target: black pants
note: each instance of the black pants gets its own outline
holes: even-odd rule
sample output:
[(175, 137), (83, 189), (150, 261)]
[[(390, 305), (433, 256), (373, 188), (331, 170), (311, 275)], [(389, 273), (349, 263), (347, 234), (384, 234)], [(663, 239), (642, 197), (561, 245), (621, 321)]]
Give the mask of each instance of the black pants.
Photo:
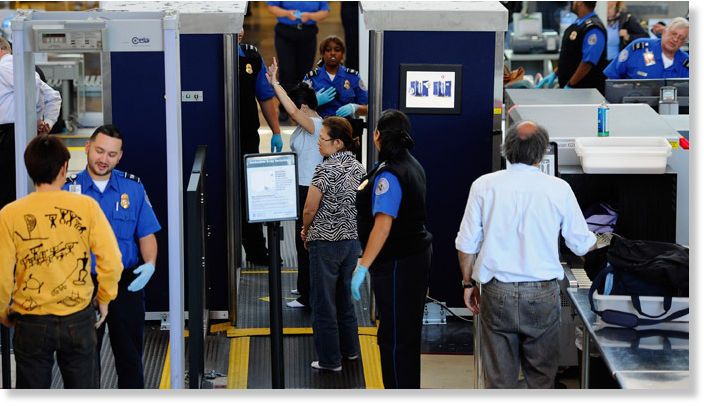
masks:
[[(109, 303), (107, 320), (97, 331), (97, 350), (98, 378), (100, 374), (100, 350), (105, 332), (105, 325), (107, 325), (110, 338), (110, 342), (115, 360), (115, 367), (118, 377), (118, 389), (144, 389), (144, 373), (142, 361), (145, 317), (144, 296), (143, 289), (136, 292), (127, 291), (127, 287), (135, 278), (133, 272), (136, 267), (123, 270), (122, 277), (119, 283), (117, 298)], [(94, 286), (97, 286), (97, 281), (93, 275)]]
[(65, 389), (99, 389), (99, 383), (96, 372), (96, 331), (94, 325), (96, 321), (93, 308), (89, 305), (82, 310), (68, 316), (42, 315), (20, 315), (17, 319), (13, 338), (16, 366), (16, 389), (50, 389), (51, 379), (55, 352)]
[(297, 261), (298, 265), (297, 282), (297, 289), (300, 295), (297, 301), (309, 307), (310, 301), (310, 264), (309, 253), (305, 248), (304, 244), (300, 237), (300, 232), (303, 225), (302, 211), (305, 203), (309, 188), (308, 186), (304, 186), (298, 185), (299, 203), (299, 218), (296, 222), (296, 227), (294, 235), (296, 240)]
[(262, 223), (251, 223), (247, 222), (247, 198), (245, 184), (245, 178), (244, 155), (247, 154), (259, 153), (259, 144), (260, 140), (257, 129), (241, 129), (241, 140), (240, 145), (242, 157), (242, 168), (240, 174), (240, 187), (242, 222), (242, 242), (248, 261), (255, 259), (259, 262), (265, 260), (267, 255), (266, 241), (264, 237)]
[(0, 209), (9, 203), (15, 200), (15, 149), (15, 144), (14, 123), (0, 124)]
[(386, 389), (420, 389), (420, 355), (422, 320), (428, 284), (432, 252), (432, 246), (423, 251), (398, 260), (372, 264), (370, 271), (374, 293), (379, 315), (379, 324), (377, 337), (380, 353), (383, 383)]
[(275, 38), (274, 42), (279, 68), (279, 80), (286, 91), (290, 90), (303, 80), (305, 74), (313, 68), (314, 60), (316, 54), (318, 26), (314, 25), (304, 25), (299, 29), (294, 25), (290, 25), (277, 23), (275, 27)]

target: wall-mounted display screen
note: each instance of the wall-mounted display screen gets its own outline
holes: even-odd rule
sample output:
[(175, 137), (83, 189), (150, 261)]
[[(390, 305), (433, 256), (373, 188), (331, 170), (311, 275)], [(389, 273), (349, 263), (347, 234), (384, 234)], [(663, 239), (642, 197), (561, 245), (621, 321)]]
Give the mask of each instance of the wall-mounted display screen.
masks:
[(461, 81), (462, 65), (411, 64), (401, 64), (399, 109), (407, 113), (418, 114), (461, 114)]

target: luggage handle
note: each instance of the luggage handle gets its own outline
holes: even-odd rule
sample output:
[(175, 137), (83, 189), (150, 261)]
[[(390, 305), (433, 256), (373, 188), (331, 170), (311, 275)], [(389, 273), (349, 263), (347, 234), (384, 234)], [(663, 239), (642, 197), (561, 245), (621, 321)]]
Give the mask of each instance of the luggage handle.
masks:
[(638, 313), (644, 316), (651, 318), (658, 318), (663, 316), (668, 313), (671, 308), (672, 302), (672, 297), (668, 296), (665, 296), (663, 305), (664, 309), (664, 312), (658, 315), (651, 315), (643, 312), (640, 301), (639, 296), (635, 295), (631, 295), (632, 304)]

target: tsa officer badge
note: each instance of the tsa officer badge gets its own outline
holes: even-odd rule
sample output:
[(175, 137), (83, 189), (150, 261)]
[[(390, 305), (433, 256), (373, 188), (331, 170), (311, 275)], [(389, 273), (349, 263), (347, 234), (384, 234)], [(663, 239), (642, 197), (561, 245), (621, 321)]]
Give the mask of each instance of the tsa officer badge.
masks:
[(344, 85), (343, 85), (345, 89), (349, 90), (350, 88), (350, 84), (349, 80), (345, 80)]
[(124, 192), (121, 196), (121, 199), (120, 204), (123, 209), (127, 209), (128, 208), (130, 204), (128, 195), (125, 193)]
[(655, 64), (654, 54), (648, 49), (645, 50), (647, 51), (644, 51), (643, 55), (645, 66), (650, 66)]
[(247, 63), (245, 68), (246, 72), (246, 73), (251, 74), (253, 73), (252, 65), (248, 63)]
[(570, 40), (574, 40), (576, 39), (578, 34), (577, 35), (577, 31), (572, 31), (572, 32), (569, 37)]

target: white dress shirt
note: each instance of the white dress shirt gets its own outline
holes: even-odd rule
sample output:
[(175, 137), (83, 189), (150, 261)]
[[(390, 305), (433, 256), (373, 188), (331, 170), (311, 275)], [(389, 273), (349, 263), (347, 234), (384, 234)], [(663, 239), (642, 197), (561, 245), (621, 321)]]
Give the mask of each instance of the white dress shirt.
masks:
[[(15, 123), (14, 77), (13, 64), (13, 57), (10, 53), (0, 57), (0, 124)], [(37, 98), (36, 113), (37, 111), (37, 120), (42, 120), (52, 126), (56, 123), (61, 106), (61, 94), (42, 81), (39, 76), (35, 71)]]
[(472, 184), (465, 211), (455, 243), (456, 249), (468, 254), (478, 254), (474, 265), (472, 278), (482, 283), (488, 283), (493, 277), (502, 282), (521, 282), (550, 280), (554, 278), (561, 280), (565, 276), (558, 255), (558, 238), (560, 231), (569, 249), (578, 255), (584, 255), (596, 243), (596, 236), (589, 230), (571, 187), (564, 180), (542, 173), (537, 167), (521, 164), (514, 164), (508, 169), (481, 176)]

